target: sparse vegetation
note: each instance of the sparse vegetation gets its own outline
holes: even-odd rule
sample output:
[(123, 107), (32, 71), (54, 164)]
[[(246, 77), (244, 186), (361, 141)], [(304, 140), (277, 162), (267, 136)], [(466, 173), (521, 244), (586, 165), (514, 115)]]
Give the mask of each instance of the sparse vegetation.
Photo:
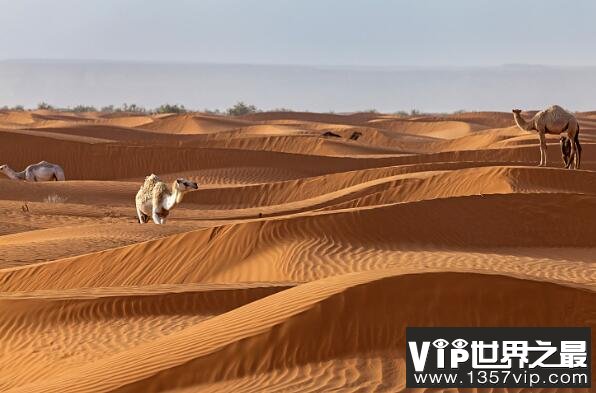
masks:
[(0, 110), (5, 111), (19, 111), (17, 112), (23, 111), (25, 110), (23, 105), (18, 105), (11, 107), (10, 107), (6, 105), (2, 107), (1, 106)]
[(137, 104), (129, 104), (125, 103), (121, 106), (120, 110), (116, 110), (116, 112), (123, 111), (121, 112), (138, 113), (147, 113), (147, 111), (144, 107), (136, 105)]
[(241, 101), (237, 103), (232, 107), (227, 109), (226, 113), (231, 116), (240, 116), (259, 112), (259, 110), (253, 105), (248, 105)]
[(107, 105), (109, 106), (105, 106), (101, 107), (100, 111), (104, 113), (111, 113), (115, 112), (115, 108), (114, 105)]
[(44, 199), (45, 204), (46, 203), (64, 203), (66, 202), (68, 198), (66, 197), (61, 196), (57, 194), (52, 194), (48, 196)]
[(54, 109), (54, 107), (46, 102), (44, 101), (45, 102), (41, 102), (37, 105), (37, 109), (40, 110), (50, 110)]
[(168, 104), (164, 104), (154, 110), (155, 113), (178, 113), (178, 114), (187, 112), (186, 108), (182, 105), (174, 104), (175, 105)]
[(71, 109), (73, 113), (74, 112), (78, 113), (87, 112), (97, 112), (97, 109), (93, 106), (81, 105), (77, 105)]

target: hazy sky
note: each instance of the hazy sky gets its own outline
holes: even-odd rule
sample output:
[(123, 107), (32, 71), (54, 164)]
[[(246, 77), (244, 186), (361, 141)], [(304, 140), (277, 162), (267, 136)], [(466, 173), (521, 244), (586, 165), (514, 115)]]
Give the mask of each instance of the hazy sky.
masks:
[(0, 59), (89, 59), (229, 63), (394, 66), (399, 65), (495, 65), (513, 63), (560, 65), (596, 65), (596, 0), (557, 1), (545, 0), (423, 0), (401, 1), (377, 0), (132, 0), (0, 0)]

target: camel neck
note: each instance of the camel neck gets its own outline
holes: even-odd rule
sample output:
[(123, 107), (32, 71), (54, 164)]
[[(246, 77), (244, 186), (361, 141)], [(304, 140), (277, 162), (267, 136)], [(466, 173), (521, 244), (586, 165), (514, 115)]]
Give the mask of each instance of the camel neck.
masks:
[(534, 129), (533, 125), (533, 121), (527, 122), (520, 114), (516, 113), (514, 113), (514, 117), (515, 121), (519, 128), (523, 129), (524, 130), (531, 131)]
[(180, 203), (183, 197), (183, 193), (178, 190), (175, 183), (172, 186), (172, 193), (166, 198), (165, 203), (165, 209), (169, 210), (174, 206), (179, 203)]
[(12, 169), (13, 168), (7, 167), (5, 169), (5, 173), (10, 179), (15, 180), (24, 180), (25, 178), (25, 171), (17, 172)]

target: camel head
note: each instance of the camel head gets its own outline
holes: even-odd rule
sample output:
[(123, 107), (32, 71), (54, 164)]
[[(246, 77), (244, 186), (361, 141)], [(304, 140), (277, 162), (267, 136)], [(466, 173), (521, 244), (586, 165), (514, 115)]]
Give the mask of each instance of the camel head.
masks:
[(513, 108), (512, 113), (520, 115), (518, 114), (521, 114), (522, 110), (518, 109), (514, 109)]
[(178, 178), (175, 183), (176, 183), (175, 187), (180, 191), (182, 192), (186, 192), (193, 191), (198, 189), (198, 184), (195, 182), (186, 179), (180, 178)]
[(562, 154), (565, 156), (569, 156), (571, 153), (571, 143), (568, 137), (566, 136), (561, 136), (560, 139), (560, 143)]

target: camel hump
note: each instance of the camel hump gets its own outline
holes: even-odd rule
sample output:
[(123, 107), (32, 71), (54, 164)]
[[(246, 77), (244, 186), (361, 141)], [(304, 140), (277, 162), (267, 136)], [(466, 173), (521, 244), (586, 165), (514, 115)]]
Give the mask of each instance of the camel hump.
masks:
[(161, 182), (158, 182), (153, 189), (153, 192), (159, 195), (160, 195), (165, 192), (169, 191), (168, 188), (168, 187), (165, 183)]
[(155, 174), (151, 174), (145, 178), (142, 188), (146, 190), (152, 190), (157, 184), (161, 183), (161, 182), (160, 178), (156, 175)]
[(157, 183), (161, 181), (159, 177), (153, 173), (145, 178), (145, 183), (148, 184), (153, 184)]
[(547, 113), (551, 113), (557, 115), (571, 115), (571, 112), (570, 112), (564, 108), (558, 105), (551, 105), (546, 111)]

